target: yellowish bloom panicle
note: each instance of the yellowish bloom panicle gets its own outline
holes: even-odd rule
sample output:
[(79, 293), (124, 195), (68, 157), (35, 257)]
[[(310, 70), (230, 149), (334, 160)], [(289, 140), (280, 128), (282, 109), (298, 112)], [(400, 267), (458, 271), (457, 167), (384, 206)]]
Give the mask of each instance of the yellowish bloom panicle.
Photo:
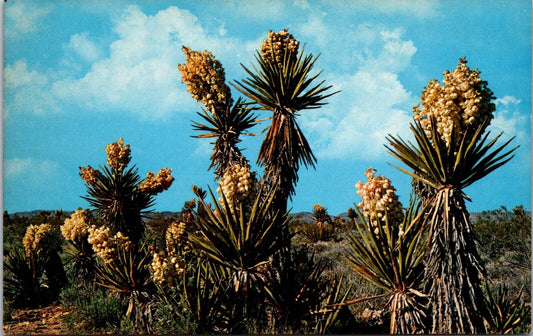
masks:
[[(242, 165), (236, 164), (236, 165), (228, 167), (225, 171), (219, 182), (220, 187), (217, 189), (217, 193), (224, 194), (230, 206), (236, 201), (238, 202), (243, 200), (252, 193), (253, 186), (255, 182), (248, 165)], [(223, 199), (219, 197), (219, 202), (223, 205)]]
[(186, 56), (186, 63), (178, 65), (178, 69), (182, 74), (182, 80), (187, 86), (187, 90), (195, 100), (202, 103), (210, 113), (225, 112), (227, 107), (231, 106), (232, 102), (230, 89), (225, 83), (225, 72), (223, 67), (219, 61), (208, 51), (202, 53), (198, 51), (192, 51), (188, 46), (183, 46), (182, 50)]
[(165, 282), (171, 285), (176, 277), (182, 274), (184, 270), (184, 264), (179, 257), (173, 255), (169, 255), (163, 251), (158, 253), (154, 253), (150, 268), (152, 272), (152, 277), (153, 281), (161, 285)]
[(94, 169), (89, 165), (88, 164), (87, 168), (83, 167), (79, 167), (80, 171), (80, 175), (81, 177), (87, 184), (92, 185), (96, 182), (99, 174), (101, 174), (99, 170), (95, 169)]
[(154, 173), (152, 172), (147, 173), (145, 180), (139, 185), (139, 189), (143, 192), (151, 194), (156, 194), (168, 189), (173, 183), (174, 179), (171, 175), (172, 169), (163, 168), (158, 171), (157, 175), (154, 176)]
[(60, 228), (62, 234), (66, 240), (73, 241), (80, 241), (87, 238), (89, 228), (91, 227), (92, 217), (88, 210), (77, 209), (69, 218), (65, 219), (64, 224)]
[(285, 52), (289, 53), (291, 58), (295, 58), (298, 52), (299, 42), (289, 33), (286, 28), (278, 33), (270, 30), (268, 33), (268, 38), (263, 41), (261, 48), (261, 55), (265, 62), (270, 63), (276, 63), (280, 66), (284, 65), (283, 64), (283, 59)]
[(375, 176), (376, 170), (369, 167), (365, 173), (367, 178), (367, 182), (363, 184), (360, 180), (355, 186), (358, 195), (362, 197), (362, 201), (358, 204), (358, 208), (361, 209), (363, 214), (377, 230), (377, 217), (384, 221), (386, 216), (388, 216), (389, 225), (399, 225), (402, 223), (404, 215), (401, 203), (398, 201), (398, 197), (395, 192), (395, 188), (391, 185), (391, 181), (387, 178), (382, 176)]
[(171, 285), (175, 277), (183, 273), (185, 265), (182, 259), (178, 254), (178, 246), (183, 243), (187, 232), (187, 224), (183, 222), (173, 222), (168, 228), (165, 235), (166, 241), (166, 251), (153, 254), (153, 259), (151, 263), (152, 278), (156, 283), (161, 284), (165, 282)]
[(88, 240), (96, 254), (106, 263), (111, 263), (115, 261), (117, 254), (117, 246), (119, 245), (127, 251), (131, 248), (132, 243), (129, 241), (128, 237), (123, 236), (121, 232), (116, 232), (118, 233), (111, 237), (111, 232), (109, 228), (110, 227), (102, 226), (98, 228), (94, 225), (88, 229), (89, 234), (88, 236)]
[(131, 159), (131, 153), (129, 144), (124, 146), (122, 137), (119, 140), (106, 146), (106, 151), (108, 159), (107, 160), (108, 165), (113, 169), (117, 169), (120, 171), (124, 169), (127, 166)]
[[(421, 102), (422, 108), (418, 105), (413, 108), (414, 118), (429, 132), (431, 125), (429, 118), (431, 116), (435, 118), (438, 132), (449, 148), (451, 141), (458, 143), (461, 139), (464, 132), (469, 127), (476, 127), (488, 118), (492, 120), (495, 106), (490, 100), (494, 98), (492, 93), (486, 86), (486, 82), (482, 81), (479, 70), (472, 70), (466, 65), (467, 61), (463, 57), (454, 72), (448, 71), (444, 72), (443, 86), (436, 80), (431, 80), (422, 92)], [(452, 130), (454, 133), (454, 139), (452, 139)]]
[(187, 224), (183, 222), (173, 222), (167, 229), (165, 237), (166, 241), (167, 249), (172, 253), (176, 252), (177, 246), (183, 243), (186, 236), (187, 230)]
[(46, 241), (51, 235), (52, 231), (51, 225), (47, 223), (44, 223), (39, 225), (30, 225), (26, 230), (26, 232), (23, 238), (23, 245), (28, 255), (34, 252), (40, 252), (45, 247)]

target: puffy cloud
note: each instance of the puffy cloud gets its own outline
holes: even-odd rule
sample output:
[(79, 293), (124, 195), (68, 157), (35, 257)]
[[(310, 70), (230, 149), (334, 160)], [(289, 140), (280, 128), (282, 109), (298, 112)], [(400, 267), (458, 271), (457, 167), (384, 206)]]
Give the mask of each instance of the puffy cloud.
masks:
[(5, 106), (4, 117), (6, 118), (12, 113), (17, 113), (21, 111), (28, 111), (35, 114), (43, 114), (52, 112), (56, 112), (58, 108), (56, 99), (50, 94), (49, 89), (50, 81), (48, 75), (34, 70), (30, 70), (25, 60), (19, 60), (12, 64), (8, 64), (4, 69), (5, 99)]
[(48, 82), (47, 76), (34, 70), (28, 70), (27, 62), (23, 60), (19, 60), (13, 64), (7, 65), (4, 71), (4, 81), (6, 90), (16, 89), (25, 86), (33, 85), (40, 86), (46, 85)]
[(79, 57), (88, 62), (93, 62), (101, 58), (103, 53), (99, 46), (88, 38), (88, 32), (83, 32), (83, 33), (72, 35), (69, 42), (65, 47), (68, 51), (72, 51)]
[(496, 110), (494, 114), (494, 118), (491, 123), (489, 130), (491, 130), (498, 134), (503, 131), (504, 137), (508, 138), (516, 135), (516, 142), (522, 145), (529, 144), (532, 140), (528, 137), (530, 126), (530, 119), (528, 115), (521, 113), (520, 108), (521, 100), (513, 96), (508, 95), (496, 100)]
[(11, 29), (5, 29), (6, 36), (11, 38), (37, 31), (37, 28), (40, 20), (47, 16), (52, 10), (52, 6), (48, 5), (44, 6), (33, 6), (27, 2), (21, 1), (14, 1), (4, 4), (5, 20), (6, 20), (5, 25)]
[(104, 111), (117, 110), (130, 112), (145, 119), (165, 118), (180, 109), (187, 110), (195, 109), (194, 102), (181, 83), (179, 73), (176, 66), (185, 59), (181, 52), (181, 45), (187, 45), (196, 50), (210, 49), (218, 59), (229, 58), (238, 42), (234, 39), (220, 37), (217, 33), (211, 34), (203, 29), (197, 17), (188, 11), (172, 6), (153, 15), (147, 15), (136, 6), (128, 6), (121, 16), (114, 19), (114, 31), (119, 37), (109, 45), (109, 57), (100, 60), (97, 47), (88, 40), (86, 35), (76, 35), (71, 38), (69, 46), (81, 53), (85, 50), (92, 51), (91, 57), (98, 60), (91, 65), (90, 69), (79, 77), (69, 77), (55, 82), (52, 86), (52, 93), (63, 100), (74, 102), (89, 109)]
[(403, 133), (408, 127), (411, 118), (410, 111), (415, 102), (411, 93), (407, 91), (400, 81), (398, 74), (410, 65), (410, 60), (416, 51), (412, 41), (404, 41), (401, 37), (401, 29), (390, 30), (368, 25), (361, 25), (358, 29), (364, 33), (358, 42), (354, 42), (354, 49), (363, 50), (359, 55), (359, 68), (350, 74), (328, 74), (328, 82), (334, 84), (333, 90), (341, 90), (341, 92), (329, 98), (329, 104), (318, 110), (302, 112), (301, 123), (318, 157), (336, 159), (343, 159), (357, 157), (377, 158), (385, 154), (385, 137), (389, 134)]

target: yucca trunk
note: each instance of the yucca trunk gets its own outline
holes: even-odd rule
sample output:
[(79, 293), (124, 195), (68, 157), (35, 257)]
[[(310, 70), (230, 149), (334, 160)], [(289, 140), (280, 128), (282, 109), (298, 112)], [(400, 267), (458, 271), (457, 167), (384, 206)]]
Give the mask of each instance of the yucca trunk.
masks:
[(426, 328), (427, 313), (425, 305), (426, 303), (426, 299), (418, 294), (412, 293), (405, 291), (396, 291), (390, 298), (388, 302), (390, 306), (391, 315), (390, 334), (421, 334), (425, 332)]
[(429, 255), (427, 259), (425, 275), (426, 282), (425, 291), (429, 297), (432, 314), (431, 332), (440, 334), (449, 333), (465, 334), (486, 332), (483, 318), (486, 314), (486, 307), (481, 286), (481, 278), (485, 275), (485, 270), (476, 248), (476, 238), (465, 206), (464, 195), (460, 190), (447, 186), (436, 193), (431, 205), (428, 215), (432, 224)]

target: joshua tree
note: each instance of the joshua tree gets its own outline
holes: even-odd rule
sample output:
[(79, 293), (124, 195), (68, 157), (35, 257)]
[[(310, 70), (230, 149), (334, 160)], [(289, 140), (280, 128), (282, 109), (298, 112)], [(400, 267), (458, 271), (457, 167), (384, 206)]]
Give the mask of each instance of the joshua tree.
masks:
[(237, 83), (233, 86), (263, 109), (273, 112), (272, 121), (261, 147), (258, 157), (258, 164), (265, 167), (265, 175), (271, 186), (278, 185), (278, 195), (274, 201), (276, 210), (286, 211), (288, 197), (293, 196), (295, 186), (298, 179), (298, 171), (301, 164), (314, 167), (316, 159), (306, 139), (296, 121), (297, 114), (302, 110), (318, 108), (325, 104), (323, 100), (337, 92), (325, 93), (332, 86), (324, 86), (324, 81), (315, 84), (320, 72), (312, 76), (311, 72), (318, 56), (314, 57), (310, 54), (304, 54), (303, 50), (298, 53), (299, 43), (286, 29), (278, 33), (268, 31), (268, 39), (264, 40), (260, 50), (255, 57), (258, 67), (253, 66), (253, 71), (243, 66), (250, 77)]
[(417, 145), (389, 135), (389, 152), (411, 169), (398, 168), (420, 182), (429, 192), (424, 194), (429, 207), (426, 215), (430, 231), (429, 253), (426, 263), (426, 284), (425, 293), (429, 295), (432, 312), (432, 326), (429, 331), (435, 333), (486, 333), (483, 319), (488, 316), (480, 281), (486, 272), (476, 248), (475, 234), (464, 201), (469, 199), (462, 190), (509, 161), (515, 148), (502, 153), (512, 139), (497, 148), (493, 148), (501, 134), (488, 141), (489, 132), (483, 134), (492, 119), (495, 106), (491, 101), (494, 97), (486, 82), (481, 79), (477, 70), (470, 70), (464, 57), (453, 72), (445, 71), (444, 76), (444, 86), (435, 80), (430, 81), (422, 93), (421, 104), (414, 107), (414, 123), (411, 127)]
[(253, 135), (244, 131), (255, 125), (255, 117), (252, 113), (253, 108), (248, 107), (240, 97), (234, 105), (229, 87), (225, 83), (225, 72), (220, 62), (208, 51), (201, 53), (184, 46), (182, 49), (186, 56), (186, 63), (177, 66), (182, 74), (182, 81), (188, 86), (187, 91), (199, 102), (203, 103), (207, 110), (202, 109), (202, 113), (198, 113), (208, 124), (204, 124), (193, 121), (193, 129), (207, 133), (195, 137), (202, 138), (216, 138), (211, 157), (212, 162), (209, 168), (215, 167), (216, 178), (220, 178), (224, 174), (225, 169), (236, 164), (243, 165), (247, 163), (238, 146), (240, 134)]

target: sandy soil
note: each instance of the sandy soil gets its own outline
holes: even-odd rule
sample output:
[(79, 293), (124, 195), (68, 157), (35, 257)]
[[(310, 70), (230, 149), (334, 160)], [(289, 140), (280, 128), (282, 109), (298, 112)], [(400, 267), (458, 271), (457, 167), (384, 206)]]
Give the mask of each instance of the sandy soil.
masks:
[(70, 334), (61, 321), (63, 316), (71, 313), (59, 304), (52, 304), (54, 305), (38, 309), (29, 309), (17, 310), (12, 316), (12, 321), (4, 321), (3, 333), (7, 335), (49, 335)]

